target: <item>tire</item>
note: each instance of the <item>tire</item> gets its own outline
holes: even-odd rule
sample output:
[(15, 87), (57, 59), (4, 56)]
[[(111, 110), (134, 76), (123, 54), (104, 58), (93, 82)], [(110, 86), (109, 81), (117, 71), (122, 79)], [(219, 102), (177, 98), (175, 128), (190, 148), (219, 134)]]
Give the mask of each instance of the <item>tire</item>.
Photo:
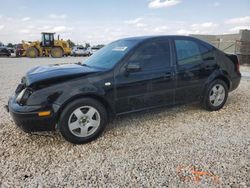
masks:
[(218, 79), (219, 80), (215, 80), (208, 85), (205, 91), (205, 94), (202, 103), (203, 107), (207, 110), (212, 111), (217, 111), (221, 109), (223, 107), (227, 100), (228, 96), (228, 88), (227, 84), (223, 81)]
[(58, 126), (61, 134), (66, 140), (72, 143), (77, 144), (84, 144), (94, 140), (103, 132), (107, 123), (107, 112), (105, 108), (102, 104), (95, 100), (91, 98), (83, 98), (74, 101), (68, 104), (61, 114)]
[(34, 47), (29, 47), (26, 51), (26, 56), (30, 58), (37, 58), (38, 56), (38, 50)]
[(53, 47), (51, 51), (51, 56), (54, 58), (59, 58), (63, 57), (64, 53), (62, 49), (63, 48), (57, 47)]

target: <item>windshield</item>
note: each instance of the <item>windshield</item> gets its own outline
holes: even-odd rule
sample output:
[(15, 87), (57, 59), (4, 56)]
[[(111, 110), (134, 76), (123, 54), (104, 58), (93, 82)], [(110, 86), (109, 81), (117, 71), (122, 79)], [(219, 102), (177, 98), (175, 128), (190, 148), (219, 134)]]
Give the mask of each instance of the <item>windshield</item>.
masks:
[(132, 49), (138, 42), (134, 40), (120, 40), (111, 43), (101, 49), (95, 53), (82, 64), (86, 64), (85, 65), (99, 68), (104, 69), (110, 69), (124, 57), (130, 49)]

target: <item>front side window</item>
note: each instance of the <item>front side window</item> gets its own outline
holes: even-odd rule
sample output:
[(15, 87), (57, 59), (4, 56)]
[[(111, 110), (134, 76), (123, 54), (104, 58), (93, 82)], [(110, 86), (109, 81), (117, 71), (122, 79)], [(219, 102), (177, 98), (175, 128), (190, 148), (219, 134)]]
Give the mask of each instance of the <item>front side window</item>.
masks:
[(194, 64), (200, 63), (202, 60), (202, 58), (199, 47), (199, 44), (193, 41), (189, 40), (175, 40), (175, 44), (177, 56), (178, 63), (179, 65)]
[(160, 69), (162, 69), (170, 66), (170, 51), (169, 42), (167, 41), (159, 41), (157, 42), (149, 42), (140, 47), (131, 57), (129, 61), (129, 63), (132, 63), (139, 64), (143, 72), (144, 71), (150, 71)]

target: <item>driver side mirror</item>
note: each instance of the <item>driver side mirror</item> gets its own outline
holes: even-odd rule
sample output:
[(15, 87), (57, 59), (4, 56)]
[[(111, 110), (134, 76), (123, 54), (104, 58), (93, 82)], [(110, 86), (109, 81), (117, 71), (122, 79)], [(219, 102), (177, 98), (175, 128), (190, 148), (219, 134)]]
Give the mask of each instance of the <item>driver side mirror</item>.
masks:
[(137, 72), (141, 71), (141, 67), (140, 67), (139, 63), (129, 63), (126, 68), (126, 72), (130, 73), (131, 72)]

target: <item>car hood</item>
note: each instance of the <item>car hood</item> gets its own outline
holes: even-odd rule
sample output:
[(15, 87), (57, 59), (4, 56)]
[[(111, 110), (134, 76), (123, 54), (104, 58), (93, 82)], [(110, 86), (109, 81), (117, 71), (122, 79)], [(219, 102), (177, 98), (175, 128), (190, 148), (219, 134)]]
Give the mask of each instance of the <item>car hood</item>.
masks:
[(28, 86), (39, 83), (54, 81), (52, 82), (62, 81), (66, 81), (66, 80), (79, 77), (93, 73), (102, 71), (101, 70), (101, 69), (85, 66), (78, 64), (66, 64), (62, 65), (54, 65), (44, 66), (40, 66), (33, 68), (27, 72), (25, 77), (26, 85)]

